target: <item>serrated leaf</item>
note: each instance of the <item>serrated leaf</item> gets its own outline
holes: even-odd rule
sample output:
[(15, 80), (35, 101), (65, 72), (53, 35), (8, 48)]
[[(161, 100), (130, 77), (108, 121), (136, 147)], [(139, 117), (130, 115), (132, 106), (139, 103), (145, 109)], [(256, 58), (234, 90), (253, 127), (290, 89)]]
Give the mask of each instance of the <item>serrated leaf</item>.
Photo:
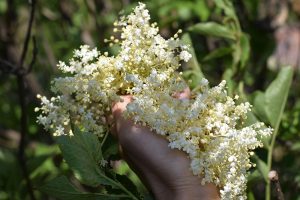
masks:
[(114, 183), (111, 182), (100, 169), (100, 162), (102, 158), (101, 151), (101, 144), (98, 139), (97, 136), (91, 133), (82, 133), (78, 130), (74, 130), (74, 136), (61, 136), (57, 138), (57, 142), (59, 145), (62, 152), (64, 158), (70, 167), (74, 172), (76, 177), (83, 183), (90, 186), (97, 186), (101, 184), (114, 186)]
[(188, 29), (190, 32), (197, 33), (209, 36), (219, 37), (228, 39), (235, 40), (235, 36), (234, 32), (227, 27), (223, 25), (219, 24), (215, 22), (208, 22), (206, 23), (199, 23), (193, 26), (192, 26)]
[(76, 189), (68, 180), (65, 176), (61, 176), (54, 179), (48, 182), (39, 188), (39, 190), (53, 197), (64, 200), (87, 200), (85, 199), (94, 200), (112, 200), (124, 198), (129, 197), (126, 195), (115, 195), (96, 193), (91, 193), (81, 192)]

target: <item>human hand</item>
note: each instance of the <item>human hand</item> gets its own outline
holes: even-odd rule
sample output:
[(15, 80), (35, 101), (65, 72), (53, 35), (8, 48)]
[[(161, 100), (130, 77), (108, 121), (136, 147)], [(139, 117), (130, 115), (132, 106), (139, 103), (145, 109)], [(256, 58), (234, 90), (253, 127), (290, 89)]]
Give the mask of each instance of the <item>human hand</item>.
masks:
[[(112, 132), (118, 139), (121, 151), (124, 158), (145, 184), (153, 193), (157, 200), (173, 199), (176, 200), (192, 200), (196, 199), (209, 200), (220, 199), (217, 186), (210, 184), (201, 185), (201, 178), (193, 175), (190, 169), (190, 160), (186, 154), (180, 150), (168, 148), (168, 141), (161, 136), (153, 132), (148, 128), (134, 124), (131, 120), (123, 118), (122, 114), (126, 109), (126, 105), (132, 101), (132, 96), (122, 96), (123, 102), (119, 102), (113, 105), (112, 110), (115, 123)], [(184, 97), (185, 95), (180, 94), (177, 98)]]

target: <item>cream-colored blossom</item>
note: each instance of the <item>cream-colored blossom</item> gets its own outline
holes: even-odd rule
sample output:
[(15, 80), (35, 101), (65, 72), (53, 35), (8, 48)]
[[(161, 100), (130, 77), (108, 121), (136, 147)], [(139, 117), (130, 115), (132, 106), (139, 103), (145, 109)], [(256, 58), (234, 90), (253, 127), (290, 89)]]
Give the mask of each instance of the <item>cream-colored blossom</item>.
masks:
[[(112, 102), (120, 100), (119, 95), (128, 94), (133, 94), (133, 102), (127, 105), (125, 116), (129, 117), (137, 123), (145, 124), (157, 133), (166, 137), (169, 141), (169, 147), (179, 149), (187, 153), (191, 160), (191, 170), (195, 175), (204, 177), (202, 183), (213, 183), (220, 187), (220, 192), (222, 199), (246, 199), (245, 193), (247, 178), (247, 171), (251, 166), (249, 158), (254, 149), (261, 146), (260, 138), (269, 135), (272, 130), (264, 127), (261, 122), (244, 128), (239, 128), (252, 106), (248, 102), (236, 105), (235, 100), (227, 95), (224, 80), (217, 86), (209, 88), (207, 79), (202, 80), (198, 91), (193, 93), (191, 99), (177, 99), (173, 96), (187, 87), (186, 83), (176, 71), (180, 67), (182, 61), (187, 62), (191, 57), (187, 46), (180, 41), (177, 32), (171, 39), (164, 39), (160, 34), (156, 23), (150, 23), (150, 15), (144, 4), (140, 3), (130, 15), (121, 17), (115, 24), (114, 32), (120, 32), (120, 40), (113, 36), (105, 41), (115, 42), (120, 46), (120, 50), (116, 56), (109, 56), (107, 52), (101, 53), (96, 48), (91, 49), (86, 45), (81, 46), (79, 50), (75, 50), (73, 58), (67, 63), (59, 62), (58, 67), (66, 76), (54, 79), (51, 89), (58, 95), (49, 99), (39, 96), (42, 106), (34, 110), (41, 113), (38, 117), (38, 122), (55, 135), (72, 134), (71, 125), (76, 125), (85, 130), (97, 134), (101, 137), (108, 129), (105, 116), (110, 110)], [(99, 163), (103, 166), (107, 163), (103, 160)]]

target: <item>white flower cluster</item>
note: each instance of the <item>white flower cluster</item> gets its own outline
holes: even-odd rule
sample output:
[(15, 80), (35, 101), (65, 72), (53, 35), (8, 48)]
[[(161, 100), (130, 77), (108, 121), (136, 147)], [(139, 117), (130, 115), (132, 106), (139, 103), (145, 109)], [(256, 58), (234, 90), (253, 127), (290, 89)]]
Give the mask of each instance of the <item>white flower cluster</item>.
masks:
[[(90, 49), (87, 45), (81, 46), (80, 50), (75, 50), (74, 55), (68, 64), (59, 61), (58, 68), (67, 75), (62, 78), (56, 78), (52, 84), (52, 91), (60, 95), (56, 97), (52, 97), (49, 101), (46, 97), (37, 96), (41, 99), (42, 107), (35, 110), (42, 113), (38, 118), (38, 122), (42, 124), (46, 129), (50, 129), (57, 135), (72, 133), (70, 128), (71, 124), (78, 125), (88, 131), (94, 132), (100, 136), (107, 130), (107, 126), (104, 114), (109, 113), (111, 104), (115, 101), (119, 100), (119, 95), (126, 94), (134, 94), (146, 89), (148, 81), (158, 81), (156, 85), (166, 82), (170, 77), (175, 76), (176, 70), (180, 65), (180, 61), (184, 60), (186, 61), (192, 56), (187, 52), (188, 47), (179, 40), (177, 34), (170, 39), (166, 40), (158, 34), (158, 30), (156, 23), (149, 24), (150, 16), (145, 8), (145, 4), (140, 3), (129, 16), (120, 18), (122, 19), (115, 23), (115, 32), (121, 32), (120, 41), (112, 36), (109, 41), (120, 44), (121, 49), (117, 56), (108, 56), (107, 52), (102, 54), (96, 49)], [(178, 52), (181, 56), (177, 56)]]
[(61, 78), (57, 78), (53, 81), (52, 90), (59, 95), (50, 99), (39, 96), (43, 105), (35, 110), (41, 112), (38, 122), (54, 132), (54, 135), (72, 134), (71, 126), (75, 125), (86, 131), (92, 132), (102, 137), (104, 133), (108, 131), (108, 126), (105, 118), (110, 112), (112, 103), (120, 100), (119, 95), (129, 94), (133, 95), (133, 102), (128, 105), (126, 115), (136, 122), (148, 126), (157, 133), (165, 136), (170, 141), (169, 146), (186, 152), (191, 159), (191, 169), (195, 175), (203, 176), (203, 184), (210, 182), (219, 186), (222, 199), (245, 199), (246, 179), (247, 171), (251, 166), (249, 158), (253, 149), (262, 145), (259, 139), (270, 134), (272, 129), (263, 128), (263, 124), (259, 123), (247, 127), (241, 128), (242, 123), (251, 107), (249, 103), (236, 105), (234, 100), (226, 95), (224, 80), (220, 85), (210, 89), (207, 80), (203, 79), (199, 91), (192, 94), (190, 99), (178, 99), (173, 96), (188, 87), (176, 70), (179, 68), (181, 60), (187, 62), (191, 57), (187, 46), (180, 41), (177, 33), (167, 40), (158, 34), (159, 29), (155, 23), (149, 23), (150, 16), (144, 4), (140, 3), (129, 16), (121, 18), (115, 25), (114, 32), (120, 33), (120, 40), (112, 37), (107, 42), (120, 44), (120, 50), (117, 56), (108, 56), (107, 52), (102, 54), (95, 49), (91, 49), (87, 46), (81, 46), (80, 50), (75, 50), (74, 55), (68, 64), (61, 62), (57, 65), (66, 76)]
[[(134, 122), (146, 124), (157, 133), (165, 136), (169, 141), (169, 147), (178, 149), (186, 152), (191, 160), (191, 169), (195, 175), (203, 176), (202, 183), (213, 183), (221, 188), (220, 192), (222, 199), (246, 199), (245, 193), (247, 180), (247, 171), (252, 165), (249, 158), (255, 148), (262, 147), (261, 138), (270, 135), (273, 129), (265, 128), (263, 123), (257, 123), (246, 127), (242, 127), (242, 123), (246, 118), (247, 112), (250, 111), (251, 106), (248, 102), (236, 105), (235, 100), (238, 96), (233, 99), (227, 95), (225, 88), (225, 81), (223, 81), (217, 86), (209, 89), (207, 80), (203, 79), (198, 92), (192, 93), (193, 98), (189, 99), (177, 99), (172, 96), (173, 90), (166, 86), (160, 86), (160, 89), (153, 86), (147, 90), (135, 95), (132, 103), (128, 105), (126, 115), (135, 120)], [(171, 87), (175, 87), (177, 83), (171, 83)]]

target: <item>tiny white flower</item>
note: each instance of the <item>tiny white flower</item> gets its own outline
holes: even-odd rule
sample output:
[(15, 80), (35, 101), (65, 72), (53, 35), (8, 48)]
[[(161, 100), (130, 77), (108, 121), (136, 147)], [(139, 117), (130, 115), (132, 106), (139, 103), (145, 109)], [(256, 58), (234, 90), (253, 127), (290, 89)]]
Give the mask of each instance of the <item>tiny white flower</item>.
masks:
[(184, 51), (180, 52), (180, 59), (186, 61), (184, 62), (188, 62), (192, 56), (188, 51)]

